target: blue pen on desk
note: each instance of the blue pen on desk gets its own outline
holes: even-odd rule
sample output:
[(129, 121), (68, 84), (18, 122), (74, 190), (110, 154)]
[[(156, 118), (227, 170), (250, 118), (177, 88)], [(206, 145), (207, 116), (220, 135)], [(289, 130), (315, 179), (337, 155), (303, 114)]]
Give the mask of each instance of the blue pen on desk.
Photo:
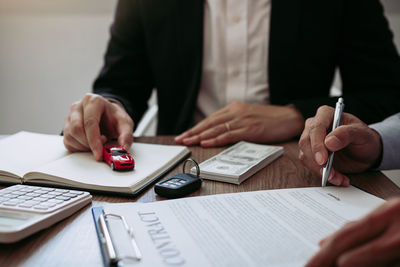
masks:
[[(343, 98), (339, 98), (337, 103), (336, 104), (334, 115), (332, 130), (333, 131), (338, 127), (339, 127), (344, 107), (344, 102)], [(323, 167), (322, 178), (322, 187), (326, 186), (327, 181), (329, 177), (331, 170), (334, 156), (334, 152), (332, 152), (329, 157), (327, 162), (324, 168)]]

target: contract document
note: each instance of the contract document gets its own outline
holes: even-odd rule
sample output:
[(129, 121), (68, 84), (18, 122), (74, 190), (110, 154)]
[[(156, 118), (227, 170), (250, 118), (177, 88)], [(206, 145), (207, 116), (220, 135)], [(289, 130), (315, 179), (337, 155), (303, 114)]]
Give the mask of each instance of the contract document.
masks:
[(318, 249), (318, 241), (340, 228), (344, 223), (360, 218), (385, 201), (354, 187), (345, 188), (341, 187), (328, 187), (285, 189), (226, 194), (187, 198), (149, 203), (133, 203), (111, 204), (104, 206), (105, 212), (123, 215), (129, 225), (133, 227), (134, 237), (142, 254), (142, 260), (123, 262), (131, 266), (303, 266)]

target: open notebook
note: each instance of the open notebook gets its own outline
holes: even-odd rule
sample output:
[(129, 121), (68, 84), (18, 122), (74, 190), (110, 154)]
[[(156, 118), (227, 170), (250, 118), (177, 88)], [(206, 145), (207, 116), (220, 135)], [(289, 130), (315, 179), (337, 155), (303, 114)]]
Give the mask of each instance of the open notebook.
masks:
[(62, 136), (25, 132), (21, 132), (0, 140), (0, 183), (19, 183), (49, 185), (82, 189), (90, 191), (98, 191), (120, 193), (132, 195), (138, 195), (145, 187), (164, 175), (190, 154), (189, 148), (182, 146), (134, 143), (129, 151), (135, 160), (135, 167), (134, 171), (121, 172), (113, 171), (106, 163), (96, 161), (91, 152), (70, 153), (64, 148)]

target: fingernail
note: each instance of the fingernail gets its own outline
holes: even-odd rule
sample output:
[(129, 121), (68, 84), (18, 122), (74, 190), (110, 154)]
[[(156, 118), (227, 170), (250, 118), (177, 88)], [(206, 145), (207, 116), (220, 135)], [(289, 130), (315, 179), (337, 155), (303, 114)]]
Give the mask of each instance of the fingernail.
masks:
[(328, 180), (331, 184), (339, 186), (337, 185), (340, 185), (340, 183), (337, 178), (336, 180), (334, 176), (335, 175), (334, 171), (332, 170), (334, 169), (332, 169), (328, 178)]
[(187, 137), (189, 138), (185, 138), (182, 140), (183, 144), (188, 145), (192, 145), (190, 144), (194, 143), (194, 137)]
[(323, 158), (322, 153), (318, 152), (315, 154), (315, 159), (318, 164), (321, 165), (324, 163), (324, 159)]
[(304, 152), (301, 150), (299, 150), (299, 159), (302, 159), (304, 156)]
[(342, 142), (337, 137), (333, 135), (334, 136), (329, 136), (326, 140), (326, 145), (330, 147), (331, 148), (335, 149), (336, 148), (340, 148), (342, 146)]
[(123, 147), (125, 150), (129, 151), (129, 147), (130, 148), (127, 144), (124, 144)]
[(331, 171), (329, 175), (328, 180), (332, 179), (334, 175), (334, 171), (332, 168)]
[(348, 187), (350, 185), (350, 181), (348, 177), (346, 175), (345, 177), (345, 181), (343, 182), (343, 186)]

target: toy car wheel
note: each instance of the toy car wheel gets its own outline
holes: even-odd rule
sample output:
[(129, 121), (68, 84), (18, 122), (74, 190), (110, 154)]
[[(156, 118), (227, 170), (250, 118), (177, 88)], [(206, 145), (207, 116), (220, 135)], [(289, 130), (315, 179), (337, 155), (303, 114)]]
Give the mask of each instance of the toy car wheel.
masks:
[(111, 164), (111, 169), (114, 170), (115, 170), (115, 167), (113, 161)]

